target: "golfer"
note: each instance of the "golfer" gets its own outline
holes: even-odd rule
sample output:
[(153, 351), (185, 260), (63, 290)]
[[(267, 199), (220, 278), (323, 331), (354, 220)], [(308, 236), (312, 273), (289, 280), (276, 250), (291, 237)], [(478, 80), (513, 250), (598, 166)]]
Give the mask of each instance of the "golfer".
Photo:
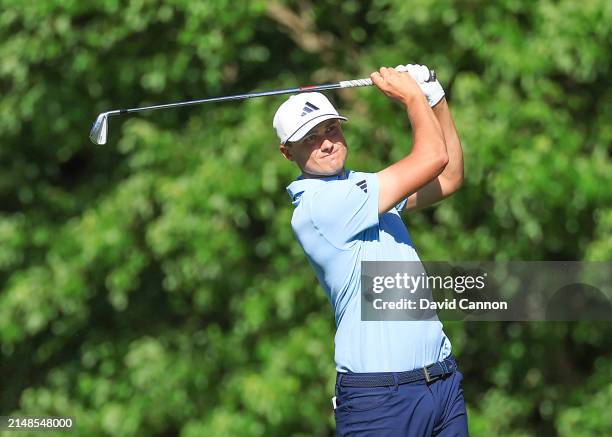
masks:
[(371, 74), (372, 81), (384, 94), (400, 103), (405, 109), (413, 131), (412, 151), (402, 159), (377, 173), (363, 173), (344, 169), (348, 151), (340, 122), (346, 120), (321, 93), (303, 93), (291, 97), (280, 106), (275, 115), (273, 125), (280, 140), (280, 151), (286, 159), (295, 162), (301, 171), (301, 176), (287, 187), (295, 209), (290, 224), (334, 310), (337, 330), (335, 338), (336, 387), (333, 402), (338, 436), (468, 436), (466, 410), (461, 386), (462, 376), (451, 353), (451, 345), (438, 320), (418, 321), (361, 321), (361, 261), (420, 261), (414, 245), (398, 213), (427, 206), (447, 197), (461, 187), (463, 176), (463, 160), (460, 142), (439, 82), (425, 82), (430, 75), (427, 66), (409, 64), (407, 74), (385, 67)]

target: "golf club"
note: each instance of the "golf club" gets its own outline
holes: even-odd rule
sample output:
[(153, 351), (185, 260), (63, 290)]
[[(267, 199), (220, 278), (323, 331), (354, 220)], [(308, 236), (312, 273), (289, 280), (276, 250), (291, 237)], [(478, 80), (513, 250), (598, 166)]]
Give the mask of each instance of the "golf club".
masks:
[[(258, 97), (277, 95), (319, 91), (335, 89), (368, 86), (373, 85), (370, 78), (344, 81), (336, 83), (308, 86), (303, 86), (296, 88), (251, 93), (203, 99), (142, 107), (107, 111), (99, 114), (94, 123), (91, 129), (89, 137), (94, 144), (102, 145), (106, 144), (108, 127), (108, 117), (116, 115), (134, 113), (143, 111), (179, 107), (207, 103), (235, 100), (240, 100)], [(434, 70), (430, 70), (429, 78), (425, 82), (436, 81), (436, 75)], [(403, 72), (407, 71), (406, 67), (399, 66), (395, 70)]]

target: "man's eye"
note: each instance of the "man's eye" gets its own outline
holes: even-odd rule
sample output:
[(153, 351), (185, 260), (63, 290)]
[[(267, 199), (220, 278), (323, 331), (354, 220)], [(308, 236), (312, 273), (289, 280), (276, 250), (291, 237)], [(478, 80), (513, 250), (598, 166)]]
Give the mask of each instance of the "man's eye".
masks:
[(334, 125), (329, 127), (328, 127), (326, 131), (328, 133), (332, 132), (336, 130), (336, 126)]

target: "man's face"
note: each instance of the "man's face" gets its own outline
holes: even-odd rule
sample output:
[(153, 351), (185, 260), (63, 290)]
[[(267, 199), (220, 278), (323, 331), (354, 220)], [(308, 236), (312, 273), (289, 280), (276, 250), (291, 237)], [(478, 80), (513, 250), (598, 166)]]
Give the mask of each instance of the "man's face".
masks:
[(296, 163), (302, 171), (305, 177), (312, 176), (329, 176), (337, 174), (343, 170), (348, 151), (339, 120), (334, 119), (324, 121), (309, 131), (300, 141), (294, 142), (288, 142), (284, 145), (280, 145), (280, 151), (287, 159)]

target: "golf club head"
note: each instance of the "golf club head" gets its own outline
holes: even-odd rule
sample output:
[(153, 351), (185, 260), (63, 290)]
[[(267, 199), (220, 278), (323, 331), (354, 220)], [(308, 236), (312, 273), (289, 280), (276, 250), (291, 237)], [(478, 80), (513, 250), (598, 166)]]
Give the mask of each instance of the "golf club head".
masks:
[(105, 112), (98, 115), (91, 129), (89, 137), (94, 144), (102, 145), (106, 144), (108, 124), (108, 113)]

